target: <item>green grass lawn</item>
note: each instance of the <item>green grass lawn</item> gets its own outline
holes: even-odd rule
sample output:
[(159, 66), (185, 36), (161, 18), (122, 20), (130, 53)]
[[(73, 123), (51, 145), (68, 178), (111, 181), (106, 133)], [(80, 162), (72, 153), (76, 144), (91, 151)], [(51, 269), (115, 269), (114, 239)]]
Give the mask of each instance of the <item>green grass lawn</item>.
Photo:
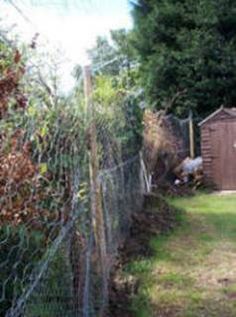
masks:
[(139, 279), (139, 293), (133, 297), (132, 308), (135, 316), (140, 317), (232, 317), (236, 317), (236, 195), (224, 196), (209, 194), (199, 194), (189, 198), (177, 198), (169, 200), (170, 204), (185, 211), (181, 225), (171, 235), (155, 237), (149, 242), (153, 251), (153, 256), (148, 259), (142, 259), (129, 264), (126, 269), (126, 274)]

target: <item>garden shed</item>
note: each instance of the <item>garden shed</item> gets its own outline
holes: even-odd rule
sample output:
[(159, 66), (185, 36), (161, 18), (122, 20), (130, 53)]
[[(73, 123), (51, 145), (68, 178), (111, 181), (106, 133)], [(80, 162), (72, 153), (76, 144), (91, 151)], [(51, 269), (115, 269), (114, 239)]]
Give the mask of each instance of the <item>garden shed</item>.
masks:
[(227, 108), (221, 107), (200, 123), (201, 133), (201, 148), (203, 163), (204, 176), (207, 181), (216, 185), (217, 188), (223, 190), (236, 190), (236, 108)]

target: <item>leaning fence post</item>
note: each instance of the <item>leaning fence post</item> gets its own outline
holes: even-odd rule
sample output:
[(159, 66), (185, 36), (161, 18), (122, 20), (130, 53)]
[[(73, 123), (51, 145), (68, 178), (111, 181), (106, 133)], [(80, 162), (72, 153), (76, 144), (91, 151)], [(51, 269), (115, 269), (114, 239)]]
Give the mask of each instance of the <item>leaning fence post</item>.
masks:
[[(108, 293), (107, 277), (106, 251), (105, 230), (104, 217), (103, 213), (102, 204), (101, 185), (99, 179), (99, 165), (98, 152), (97, 135), (97, 131), (94, 113), (94, 109), (92, 99), (92, 80), (91, 69), (89, 65), (84, 68), (84, 86), (85, 100), (86, 104), (89, 123), (89, 168), (90, 176), (91, 198), (91, 218), (95, 241), (95, 253), (96, 263), (95, 263), (98, 273), (101, 274), (102, 284), (102, 297), (107, 301)], [(99, 317), (102, 317), (104, 309), (105, 303), (100, 310)]]
[(98, 168), (99, 170), (97, 155), (97, 137), (96, 126), (94, 120), (94, 112), (92, 104), (92, 79), (90, 66), (84, 66), (84, 89), (85, 101), (87, 113), (87, 118), (89, 122), (88, 135), (89, 159), (89, 170), (90, 178), (91, 200), (91, 218), (92, 224), (94, 231), (96, 245), (99, 242), (97, 228), (97, 206), (96, 202), (98, 193), (98, 183), (97, 185), (98, 177)]

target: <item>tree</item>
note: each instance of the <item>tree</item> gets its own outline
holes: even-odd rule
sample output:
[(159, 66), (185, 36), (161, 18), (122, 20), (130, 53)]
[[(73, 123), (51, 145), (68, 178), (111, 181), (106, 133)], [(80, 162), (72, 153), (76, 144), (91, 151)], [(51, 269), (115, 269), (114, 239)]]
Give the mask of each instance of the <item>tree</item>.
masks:
[(236, 92), (234, 88), (236, 83), (236, 69), (235, 65), (236, 41), (236, 2), (229, 0), (158, 0), (137, 0), (133, 5), (134, 29), (134, 44), (138, 54), (141, 65), (140, 75), (149, 101), (156, 109), (167, 108), (180, 115), (191, 109), (200, 115), (210, 112), (221, 105), (230, 106), (236, 105)]
[(103, 121), (107, 120), (111, 129), (115, 130), (123, 150), (124, 159), (137, 152), (141, 145), (142, 117), (142, 110), (140, 106), (142, 99), (142, 92), (139, 87), (138, 66), (136, 59), (136, 54), (133, 48), (131, 39), (132, 33), (123, 29), (111, 31), (111, 38), (110, 42), (106, 37), (98, 37), (95, 47), (88, 52), (91, 60), (94, 73), (94, 94), (93, 99), (96, 104), (97, 115), (101, 117)]
[(99, 73), (112, 75), (116, 75), (119, 71), (119, 60), (120, 56), (114, 46), (111, 45), (106, 37), (97, 37), (95, 48), (88, 50), (88, 54), (92, 62), (93, 69), (94, 69)]

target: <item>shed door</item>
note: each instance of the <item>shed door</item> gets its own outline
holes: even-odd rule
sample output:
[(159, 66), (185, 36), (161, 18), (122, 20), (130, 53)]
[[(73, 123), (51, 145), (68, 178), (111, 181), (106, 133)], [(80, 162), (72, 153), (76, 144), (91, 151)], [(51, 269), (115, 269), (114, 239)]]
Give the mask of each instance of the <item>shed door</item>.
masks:
[(211, 135), (211, 144), (213, 171), (213, 177), (218, 188), (226, 190), (236, 190), (236, 122), (218, 122), (210, 125), (210, 129)]

